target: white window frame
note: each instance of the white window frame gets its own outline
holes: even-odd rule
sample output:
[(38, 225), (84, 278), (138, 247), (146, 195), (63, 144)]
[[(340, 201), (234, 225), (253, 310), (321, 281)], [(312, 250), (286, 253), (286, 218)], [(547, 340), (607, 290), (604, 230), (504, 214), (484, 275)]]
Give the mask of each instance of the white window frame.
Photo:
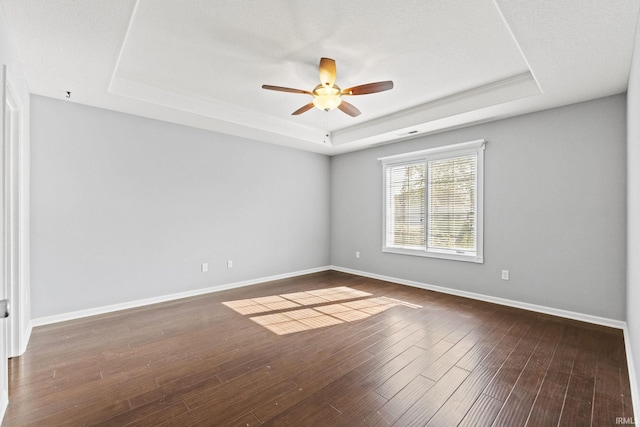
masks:
[[(382, 208), (383, 212), (382, 243), (382, 252), (427, 257), (478, 263), (484, 263), (483, 249), (484, 171), (484, 152), (486, 140), (477, 140), (395, 155), (378, 158), (382, 165), (383, 197)], [(387, 245), (387, 185), (387, 169), (393, 166), (416, 162), (426, 162), (462, 156), (467, 155), (477, 155), (476, 184), (476, 252), (461, 253), (451, 250), (429, 249), (428, 244), (428, 229), (426, 229), (425, 248), (401, 248)], [(425, 222), (427, 225), (429, 219), (425, 218)], [(425, 182), (425, 192), (428, 186)], [(427, 193), (427, 203), (429, 197)]]

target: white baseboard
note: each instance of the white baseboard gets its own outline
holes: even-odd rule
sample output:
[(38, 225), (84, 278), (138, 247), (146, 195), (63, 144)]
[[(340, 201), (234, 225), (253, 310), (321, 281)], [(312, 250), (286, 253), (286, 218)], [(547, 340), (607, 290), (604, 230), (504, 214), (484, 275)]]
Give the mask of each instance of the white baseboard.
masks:
[(164, 302), (206, 294), (216, 292), (273, 281), (329, 270), (330, 266), (325, 266), (316, 268), (254, 279), (245, 281), (226, 284), (156, 297), (100, 307), (38, 318), (32, 319), (31, 324), (34, 327), (87, 317), (97, 315)]
[(20, 342), (19, 355), (21, 355), (26, 351), (31, 335), (33, 327), (33, 325), (31, 321), (29, 321), (26, 328), (22, 331), (22, 336)]
[(610, 327), (620, 329), (624, 329), (626, 322), (618, 320), (611, 319), (580, 313), (522, 302), (470, 292), (455, 289), (432, 285), (425, 283), (402, 279), (346, 268), (331, 265), (331, 269), (347, 273), (386, 281), (429, 290), (502, 305), (556, 316)]
[(630, 335), (626, 323), (624, 329), (623, 327), (627, 364), (630, 382), (634, 417), (636, 423), (640, 423), (640, 390), (637, 381), (635, 366), (630, 344)]
[(3, 420), (7, 410), (9, 401), (7, 392), (2, 392), (0, 396), (0, 422)]
[(102, 314), (164, 302), (262, 283), (282, 279), (329, 270), (333, 270), (351, 274), (434, 291), (498, 304), (595, 324), (625, 330), (626, 322), (585, 314), (491, 296), (448, 288), (415, 281), (386, 276), (332, 265), (277, 275), (193, 290), (123, 303), (32, 319), (30, 326), (34, 327)]

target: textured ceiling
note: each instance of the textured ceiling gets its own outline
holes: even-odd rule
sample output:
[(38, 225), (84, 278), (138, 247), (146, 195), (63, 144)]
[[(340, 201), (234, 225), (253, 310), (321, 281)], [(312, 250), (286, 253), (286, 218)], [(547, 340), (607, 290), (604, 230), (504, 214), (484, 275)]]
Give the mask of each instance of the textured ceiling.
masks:
[[(2, 0), (3, 9), (33, 93), (61, 99), (71, 90), (70, 101), (328, 154), (335, 154), (433, 132), (623, 92), (626, 88), (640, 0), (576, 0), (554, 1), (528, 0), (330, 1), (319, 3), (310, 1), (233, 1), (123, 0), (101, 1), (57, 0)], [(262, 83), (311, 90), (318, 82), (318, 61), (323, 55), (337, 62), (337, 82), (342, 88), (382, 80), (393, 80), (396, 86), (391, 91), (348, 98), (363, 113), (355, 119), (337, 110), (326, 112), (315, 109), (296, 117), (290, 113), (310, 101), (309, 95), (265, 91)]]

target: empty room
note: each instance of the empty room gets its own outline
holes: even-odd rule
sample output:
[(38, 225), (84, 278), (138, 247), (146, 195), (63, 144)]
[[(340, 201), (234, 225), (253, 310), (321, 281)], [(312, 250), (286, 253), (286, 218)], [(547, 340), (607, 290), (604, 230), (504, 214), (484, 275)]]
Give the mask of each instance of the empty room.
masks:
[(2, 108), (0, 291), (0, 413), (1, 426), (284, 426), (609, 426), (638, 424), (640, 407), (640, 129), (640, 0), (581, 1), (499, 0), (351, 1), (0, 0), (0, 89)]

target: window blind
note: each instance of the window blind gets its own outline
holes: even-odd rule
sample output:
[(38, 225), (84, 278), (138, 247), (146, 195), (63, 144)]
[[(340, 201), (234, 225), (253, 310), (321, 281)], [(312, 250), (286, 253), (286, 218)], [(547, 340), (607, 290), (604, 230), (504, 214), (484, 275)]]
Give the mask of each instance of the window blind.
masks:
[(387, 170), (387, 222), (387, 245), (396, 247), (411, 248), (425, 248), (425, 208), (426, 204), (425, 195), (425, 162), (391, 166)]
[(469, 262), (483, 263), (483, 188), (485, 139), (456, 144), (439, 146), (428, 149), (378, 158), (382, 162), (384, 183), (383, 238), (382, 252), (420, 256)]
[(463, 156), (429, 161), (428, 166), (428, 244), (429, 248), (462, 251), (460, 252), (475, 251), (476, 247), (475, 233), (477, 218), (476, 189), (477, 159), (476, 154)]

